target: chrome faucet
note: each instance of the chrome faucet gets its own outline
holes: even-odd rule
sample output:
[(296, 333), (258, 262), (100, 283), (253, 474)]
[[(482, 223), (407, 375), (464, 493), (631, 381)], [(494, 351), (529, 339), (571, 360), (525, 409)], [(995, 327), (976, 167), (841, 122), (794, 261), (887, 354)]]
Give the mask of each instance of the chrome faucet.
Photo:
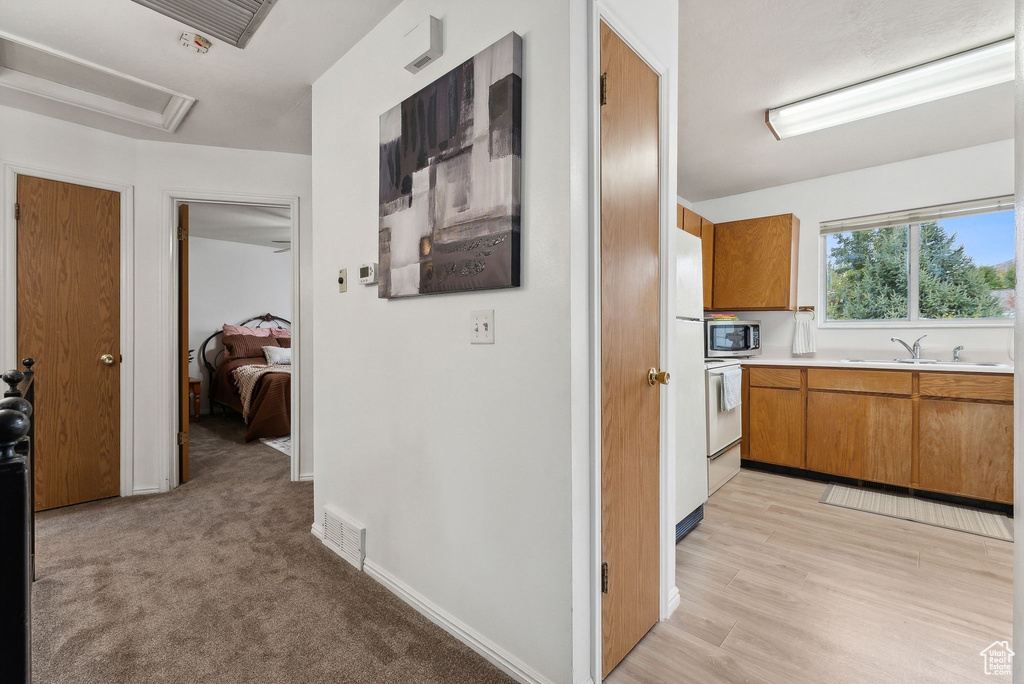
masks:
[(921, 348), (920, 341), (928, 335), (923, 335), (914, 342), (912, 346), (908, 344), (902, 339), (895, 337), (891, 337), (891, 342), (897, 342), (907, 349), (913, 359), (921, 359)]
[(964, 346), (960, 345), (953, 349), (953, 362), (960, 362), (960, 353), (964, 350)]

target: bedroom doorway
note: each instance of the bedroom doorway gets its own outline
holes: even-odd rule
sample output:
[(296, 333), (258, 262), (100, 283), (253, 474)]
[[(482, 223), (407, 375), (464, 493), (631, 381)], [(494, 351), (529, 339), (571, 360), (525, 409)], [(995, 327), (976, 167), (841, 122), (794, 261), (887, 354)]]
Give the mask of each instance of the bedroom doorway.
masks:
[(173, 314), (176, 333), (172, 356), (175, 448), (167, 468), (172, 487), (206, 476), (231, 476), (230, 468), (253, 462), (255, 455), (286, 479), (299, 480), (299, 451), (298, 296), (298, 249), (297, 200), (273, 201), (219, 197), (195, 193), (188, 197), (169, 197), (173, 209), (174, 271), (177, 281)]

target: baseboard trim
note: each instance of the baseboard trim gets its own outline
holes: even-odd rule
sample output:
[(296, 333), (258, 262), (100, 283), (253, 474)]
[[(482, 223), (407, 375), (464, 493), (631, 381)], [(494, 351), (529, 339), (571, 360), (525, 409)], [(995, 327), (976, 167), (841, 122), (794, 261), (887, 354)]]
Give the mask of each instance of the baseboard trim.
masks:
[(411, 588), (366, 558), (363, 571), (434, 623), (465, 644), (508, 675), (525, 684), (553, 684), (550, 680), (535, 672), (455, 618), (432, 603)]
[(161, 493), (161, 489), (158, 487), (150, 487), (146, 488), (138, 488), (133, 490), (131, 494), (133, 496), (137, 495), (154, 494)]
[(314, 477), (315, 476), (311, 473), (308, 473), (304, 474), (300, 474), (298, 480), (299, 481), (313, 481)]
[(672, 586), (669, 595), (667, 614), (663, 619), (668, 619), (680, 605), (680, 593), (677, 586)]
[(311, 526), (311, 534), (317, 538), (317, 539), (322, 540), (323, 538), (323, 530), (322, 526), (314, 522)]

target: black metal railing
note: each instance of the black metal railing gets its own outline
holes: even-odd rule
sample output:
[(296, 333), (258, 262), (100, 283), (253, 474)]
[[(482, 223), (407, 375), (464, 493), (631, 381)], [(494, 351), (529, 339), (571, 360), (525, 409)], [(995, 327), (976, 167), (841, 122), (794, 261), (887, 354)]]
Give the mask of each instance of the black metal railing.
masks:
[(4, 681), (28, 683), (31, 679), (31, 586), (34, 570), (34, 507), (31, 463), (33, 454), (32, 421), (35, 386), (32, 359), (25, 359), (25, 372), (17, 370), (6, 371), (0, 378), (9, 386), (0, 402), (0, 588), (0, 661), (3, 665)]

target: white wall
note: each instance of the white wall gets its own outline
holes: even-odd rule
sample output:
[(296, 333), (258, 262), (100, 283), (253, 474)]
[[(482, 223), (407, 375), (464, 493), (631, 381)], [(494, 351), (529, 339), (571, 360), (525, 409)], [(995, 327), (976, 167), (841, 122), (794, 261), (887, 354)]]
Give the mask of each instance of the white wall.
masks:
[[(462, 0), (406, 0), (314, 85), (313, 164), (315, 207), (314, 301), (316, 354), (333, 360), (317, 368), (315, 435), (316, 463), (315, 506), (318, 518), (327, 504), (367, 525), (367, 571), (427, 605), (522, 680), (583, 683), (590, 678), (592, 661), (592, 490), (590, 256), (593, 237), (590, 210), (592, 97), (590, 60), (596, 4), (591, 0), (529, 0), (515, 3)], [(352, 285), (346, 294), (337, 293), (336, 272), (377, 258), (378, 115), (512, 30), (524, 37), (523, 145), (523, 286), (518, 289), (381, 301), (374, 289)], [(640, 3), (617, 0), (605, 4), (668, 69), (666, 127), (670, 157), (666, 171), (665, 213), (674, 226), (677, 7), (674, 0)], [(402, 34), (431, 13), (445, 21), (445, 56), (416, 76), (405, 72), (398, 48)], [(471, 310), (495, 309), (496, 345), (471, 347), (468, 326)]]
[[(209, 406), (208, 396), (209, 378), (199, 356), (199, 348), (203, 341), (226, 323), (235, 324), (259, 314), (270, 313), (291, 320), (292, 298), (292, 278), (290, 253), (275, 254), (275, 248), (207, 238), (189, 237), (189, 346), (196, 351), (190, 369), (190, 376), (203, 379), (203, 389), (201, 395), (201, 408), (205, 413)], [(220, 350), (222, 346), (218, 337), (216, 343), (209, 346), (209, 350)], [(189, 229), (197, 229), (194, 219)], [(211, 351), (207, 356), (212, 359), (216, 351)]]
[[(783, 213), (794, 213), (801, 221), (799, 253), (798, 305), (817, 306), (819, 273), (819, 223), (825, 221), (1010, 194), (1014, 193), (1014, 141), (1006, 140), (993, 143), (697, 203), (693, 209), (713, 223)], [(818, 329), (817, 340), (819, 353), (828, 349), (900, 351), (888, 338), (929, 335), (922, 343), (928, 357), (949, 358), (955, 345), (966, 346), (964, 360), (1007, 360), (1012, 328), (909, 328), (905, 329)], [(763, 346), (784, 347), (792, 345), (793, 315), (785, 312), (757, 312), (756, 317), (763, 321)]]
[[(176, 449), (173, 444), (173, 415), (176, 393), (170, 364), (176, 349), (170, 325), (176, 277), (170, 267), (174, 246), (166, 219), (171, 208), (164, 206), (163, 191), (172, 189), (247, 194), (297, 195), (300, 199), (300, 259), (309, 264), (312, 240), (302, 238), (311, 232), (311, 161), (309, 156), (135, 140), (6, 107), (0, 107), (0, 160), (41, 169), (134, 186), (135, 352), (133, 476), (135, 493), (167, 490), (167, 463)], [(303, 323), (302, 357), (312, 360), (311, 312)], [(312, 363), (303, 370), (303, 405), (311, 406)], [(311, 474), (313, 449), (304, 443), (301, 447), (300, 473)], [(311, 434), (312, 410), (301, 411), (305, 434)], [(5, 368), (15, 363), (15, 350), (0, 350)], [(0, 198), (0, 206), (10, 206), (14, 198)], [(303, 314), (310, 305), (304, 301)]]
[[(507, 3), (460, 0), (406, 0), (314, 84), (313, 165), (315, 204), (314, 304), (316, 353), (332, 362), (318, 366), (314, 400), (320, 408), (314, 421), (316, 511), (329, 503), (367, 525), (367, 566), (394, 578), (546, 681), (569, 682), (571, 653), (570, 559), (570, 314), (569, 21), (569, 3), (540, 0)], [(523, 36), (522, 286), (518, 289), (428, 296), (396, 301), (379, 300), (375, 289), (351, 284), (346, 294), (337, 293), (337, 269), (377, 259), (379, 114), (512, 31)], [(445, 20), (445, 55), (416, 76), (405, 71), (399, 47), (403, 33), (430, 14)], [(470, 346), (470, 311), (495, 309), (495, 345)]]

